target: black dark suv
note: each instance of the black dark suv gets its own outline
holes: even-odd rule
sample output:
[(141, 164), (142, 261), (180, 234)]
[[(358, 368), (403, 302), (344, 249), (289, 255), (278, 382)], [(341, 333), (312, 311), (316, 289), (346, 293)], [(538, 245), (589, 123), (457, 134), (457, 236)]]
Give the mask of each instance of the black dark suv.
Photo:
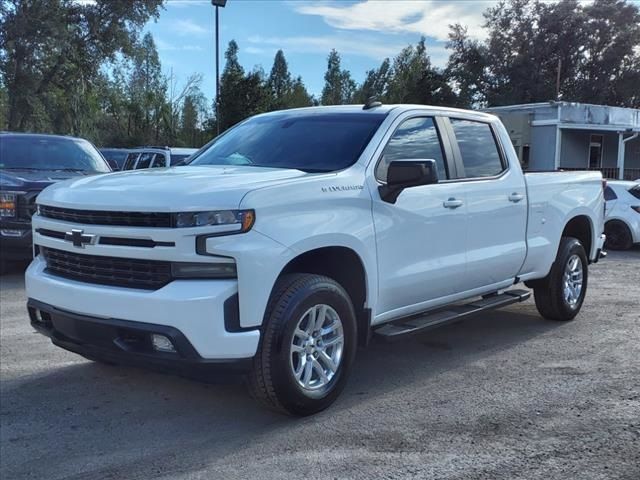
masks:
[(46, 187), (56, 182), (78, 176), (111, 172), (109, 164), (92, 144), (84, 139), (62, 136), (38, 134), (0, 133), (0, 271), (5, 269), (7, 261), (30, 259), (32, 255), (31, 217), (35, 210), (35, 198)]

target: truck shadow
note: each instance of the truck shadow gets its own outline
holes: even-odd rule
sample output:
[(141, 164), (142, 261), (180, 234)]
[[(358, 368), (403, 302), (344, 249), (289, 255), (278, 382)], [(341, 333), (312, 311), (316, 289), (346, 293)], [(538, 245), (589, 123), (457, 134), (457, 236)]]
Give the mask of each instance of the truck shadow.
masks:
[[(484, 359), (529, 341), (563, 325), (542, 320), (530, 303), (495, 312), (392, 344), (374, 340), (369, 348), (359, 352), (349, 384), (336, 404), (328, 410), (315, 416), (297, 420), (264, 410), (252, 401), (241, 384), (222, 378), (210, 378), (213, 383), (205, 383), (123, 367), (111, 367), (80, 360), (75, 356), (56, 350), (52, 357), (62, 361), (58, 365), (13, 379), (3, 379), (1, 390), (2, 449), (7, 455), (2, 469), (9, 479), (24, 475), (59, 477), (94, 478), (106, 475), (136, 477), (136, 469), (142, 476), (150, 461), (163, 470), (187, 472), (199, 469), (206, 462), (221, 458), (253, 443), (268, 442), (271, 435), (294, 435), (302, 429), (312, 431), (330, 419), (349, 415), (349, 409), (363, 402), (377, 403), (386, 394), (415, 385), (426, 386), (437, 377), (452, 369), (475, 367), (481, 370)], [(44, 445), (56, 444), (56, 448), (41, 453), (35, 458), (27, 453), (35, 442)], [(73, 452), (72, 456), (58, 455), (60, 451)], [(103, 455), (107, 444), (109, 455)]]

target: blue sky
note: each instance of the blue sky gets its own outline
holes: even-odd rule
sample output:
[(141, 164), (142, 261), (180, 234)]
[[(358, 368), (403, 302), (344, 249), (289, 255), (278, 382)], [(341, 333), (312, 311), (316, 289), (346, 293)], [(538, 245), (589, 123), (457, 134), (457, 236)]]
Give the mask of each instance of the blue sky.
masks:
[[(409, 43), (416, 43), (422, 35), (426, 36), (430, 54), (434, 63), (441, 66), (446, 62), (447, 53), (444, 47), (449, 23), (459, 22), (468, 26), (470, 34), (478, 39), (482, 37), (482, 12), (492, 1), (466, 0), (443, 1), (429, 0), (361, 0), (357, 1), (335, 0), (308, 1), (304, 0), (228, 0), (226, 8), (220, 10), (221, 70), (224, 65), (223, 53), (229, 41), (234, 38), (240, 47), (239, 59), (247, 71), (260, 64), (268, 75), (276, 50), (283, 49), (293, 76), (301, 75), (311, 94), (319, 95), (322, 89), (327, 56), (332, 47), (341, 53), (344, 67), (350, 70), (355, 80), (362, 81), (366, 70), (377, 67), (385, 57), (392, 56)], [(213, 96), (215, 86), (214, 10), (209, 0), (169, 0), (157, 21), (149, 23), (146, 28), (153, 34), (165, 73), (172, 72), (178, 85), (182, 84), (191, 73), (203, 74), (202, 90), (209, 99)]]

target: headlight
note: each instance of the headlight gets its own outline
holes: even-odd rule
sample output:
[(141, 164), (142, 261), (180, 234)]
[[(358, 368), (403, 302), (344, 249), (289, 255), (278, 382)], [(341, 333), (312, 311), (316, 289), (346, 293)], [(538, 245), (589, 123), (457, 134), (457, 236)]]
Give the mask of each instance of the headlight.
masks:
[(171, 264), (173, 278), (189, 278), (193, 279), (204, 278), (226, 279), (237, 278), (236, 265), (233, 259), (221, 259), (221, 262), (211, 263), (199, 263), (177, 262)]
[(189, 212), (177, 213), (173, 214), (173, 225), (178, 228), (196, 227), (205, 226), (227, 226), (228, 228), (221, 229), (221, 233), (242, 233), (250, 230), (255, 220), (255, 212), (252, 210), (223, 210), (221, 211)]
[(11, 218), (16, 217), (17, 194), (12, 192), (0, 192), (0, 217)]

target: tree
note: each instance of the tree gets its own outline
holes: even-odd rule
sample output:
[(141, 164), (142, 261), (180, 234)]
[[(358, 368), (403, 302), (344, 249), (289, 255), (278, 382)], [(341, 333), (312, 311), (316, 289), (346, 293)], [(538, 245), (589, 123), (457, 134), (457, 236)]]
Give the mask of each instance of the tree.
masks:
[(458, 101), (461, 107), (471, 108), (475, 106), (483, 106), (486, 101), (486, 89), (487, 81), (485, 73), (487, 53), (484, 46), (477, 41), (469, 39), (466, 28), (458, 24), (452, 26), (447, 47), (451, 51), (445, 72), (445, 76), (457, 91)]
[(333, 105), (348, 104), (352, 102), (356, 87), (356, 83), (352, 80), (349, 70), (341, 70), (341, 59), (339, 53), (333, 48), (328, 57), (328, 66), (324, 77), (325, 81), (325, 85), (322, 92), (321, 101), (322, 105)]
[(185, 99), (183, 103), (181, 119), (181, 139), (184, 145), (195, 145), (197, 141), (198, 127), (198, 113), (195, 99), (189, 94)]
[(583, 98), (595, 103), (640, 107), (640, 6), (623, 0), (596, 0), (591, 4), (584, 6), (587, 34), (585, 38), (583, 64), (576, 87)]
[(233, 39), (229, 44), (225, 54), (226, 63), (220, 81), (220, 97), (218, 101), (218, 111), (216, 112), (219, 117), (220, 125), (220, 130), (223, 131), (246, 118), (246, 106), (244, 102), (246, 96), (243, 91), (244, 71), (238, 60), (238, 45)]
[(426, 47), (426, 41), (423, 36), (416, 46), (410, 45), (406, 47), (394, 58), (392, 74), (389, 80), (387, 99), (390, 103), (409, 103), (439, 105), (450, 105), (456, 103), (456, 98), (442, 73), (432, 66)]
[(9, 100), (7, 126), (10, 130), (45, 129), (82, 134), (83, 125), (91, 123), (87, 118), (96, 112), (94, 85), (99, 76), (101, 66), (115, 58), (116, 54), (129, 54), (136, 43), (138, 32), (151, 17), (157, 17), (163, 0), (147, 0), (79, 2), (60, 0), (46, 2), (26, 0), (1, 0), (0, 33), (0, 73), (4, 79)]
[(139, 144), (155, 144), (159, 142), (161, 131), (161, 121), (166, 104), (167, 81), (163, 75), (158, 55), (153, 38), (149, 32), (144, 37), (141, 45), (136, 50), (133, 56), (133, 68), (129, 85), (130, 99), (130, 110), (132, 117), (129, 134), (137, 139)]
[(506, 0), (487, 10), (485, 14), (488, 37), (484, 43), (469, 40), (464, 29), (458, 25), (452, 27), (448, 46), (452, 51), (446, 71), (449, 80), (458, 91), (462, 103), (473, 105), (503, 105), (546, 101), (553, 99), (626, 106), (640, 106), (640, 16), (640, 7), (627, 0), (596, 0), (588, 4), (573, 0), (563, 0), (551, 3), (538, 0)]
[(314, 99), (308, 92), (300, 76), (299, 76), (293, 81), (291, 89), (284, 103), (286, 108), (292, 108), (307, 107), (313, 105)]
[(278, 109), (285, 108), (286, 106), (287, 97), (290, 96), (293, 86), (291, 75), (288, 69), (288, 65), (282, 50), (278, 50), (275, 56), (271, 72), (267, 81), (267, 85), (272, 97), (272, 109)]
[(389, 85), (393, 75), (390, 61), (387, 57), (382, 63), (378, 69), (374, 69), (367, 71), (365, 79), (363, 83), (358, 89), (355, 95), (355, 101), (359, 103), (365, 103), (369, 98), (374, 97), (381, 101), (386, 101), (388, 93)]

